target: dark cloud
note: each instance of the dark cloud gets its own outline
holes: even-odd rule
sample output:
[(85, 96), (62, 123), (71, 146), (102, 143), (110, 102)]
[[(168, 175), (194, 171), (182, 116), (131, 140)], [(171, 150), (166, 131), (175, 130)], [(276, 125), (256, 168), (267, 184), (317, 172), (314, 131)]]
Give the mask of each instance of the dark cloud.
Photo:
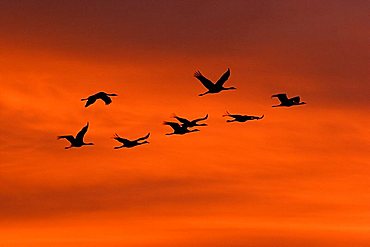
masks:
[[(368, 30), (365, 23), (370, 22), (366, 10), (368, 5), (366, 1), (324, 1), (299, 2), (295, 1), (184, 1), (145, 1), (1, 1), (0, 10), (1, 36), (5, 46), (14, 49), (43, 51), (90, 61), (120, 62), (125, 61), (142, 66), (141, 60), (151, 64), (162, 64), (170, 69), (172, 64), (189, 62), (180, 66), (196, 66), (209, 63), (205, 58), (223, 61), (222, 64), (231, 64), (234, 68), (240, 66), (239, 71), (250, 70), (246, 79), (263, 77), (266, 73), (274, 76), (270, 79), (259, 83), (267, 89), (275, 88), (291, 91), (298, 87), (304, 95), (325, 105), (334, 105), (339, 101), (355, 107), (368, 101), (368, 62), (370, 55), (368, 51)], [(251, 65), (245, 66), (246, 60)]]

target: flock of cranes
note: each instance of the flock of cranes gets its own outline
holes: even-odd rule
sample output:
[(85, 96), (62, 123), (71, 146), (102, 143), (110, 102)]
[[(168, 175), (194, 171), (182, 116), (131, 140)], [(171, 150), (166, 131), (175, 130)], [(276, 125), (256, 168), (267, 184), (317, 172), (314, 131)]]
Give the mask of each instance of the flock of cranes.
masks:
[[(205, 117), (192, 120), (189, 120), (175, 115), (174, 118), (179, 122), (164, 121), (163, 124), (169, 126), (173, 129), (173, 133), (166, 133), (166, 135), (180, 135), (200, 131), (199, 129), (192, 129), (193, 127), (202, 126), (207, 126), (207, 123), (198, 123), (208, 119), (208, 113)], [(214, 94), (226, 90), (235, 90), (235, 87), (224, 87), (224, 85), (230, 76), (230, 69), (228, 68), (226, 72), (214, 83), (202, 75), (200, 71), (196, 71), (194, 75), (208, 90), (198, 96), (203, 96), (207, 94)], [(70, 146), (64, 147), (67, 149), (74, 147), (81, 147), (85, 145), (94, 145), (94, 143), (85, 143), (84, 138), (89, 126), (88, 122), (77, 134), (75, 137), (71, 135), (62, 135), (57, 137), (57, 139), (65, 139), (70, 142)], [(126, 139), (121, 137), (117, 134), (115, 134), (114, 139), (123, 145), (114, 147), (114, 149), (129, 148), (150, 143), (146, 140), (150, 137), (150, 132), (146, 136), (133, 140)], [(99, 99), (103, 101), (108, 106), (112, 101), (111, 96), (118, 96), (117, 94), (111, 93), (99, 92), (86, 98), (81, 99), (81, 101), (86, 101), (85, 108), (93, 104)], [(281, 93), (279, 94), (272, 95), (272, 97), (277, 97), (281, 104), (272, 106), (273, 107), (288, 107), (306, 104), (305, 102), (301, 102), (299, 96), (288, 98), (286, 94)], [(244, 122), (252, 120), (260, 120), (265, 116), (253, 116), (227, 113), (222, 116), (232, 118), (225, 121), (228, 122)]]

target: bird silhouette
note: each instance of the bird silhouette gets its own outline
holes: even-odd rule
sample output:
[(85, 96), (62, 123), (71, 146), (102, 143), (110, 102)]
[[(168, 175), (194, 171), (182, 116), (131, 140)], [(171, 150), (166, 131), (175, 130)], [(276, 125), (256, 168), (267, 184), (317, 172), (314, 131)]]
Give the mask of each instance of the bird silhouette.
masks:
[[(123, 144), (122, 146), (118, 146), (114, 147), (114, 149), (127, 148), (131, 148), (140, 145), (148, 143), (150, 143), (145, 139), (149, 138), (150, 134), (149, 132), (146, 136), (139, 138), (135, 140), (130, 140), (123, 138), (122, 138), (117, 134), (116, 133), (114, 139)], [(139, 142), (142, 141), (144, 142)]]
[(198, 95), (201, 96), (211, 93), (209, 94), (212, 94), (218, 93), (224, 90), (228, 90), (237, 89), (234, 87), (229, 87), (227, 88), (223, 87), (224, 84), (228, 79), (230, 75), (230, 69), (228, 68), (226, 72), (220, 77), (216, 83), (211, 82), (211, 81), (202, 75), (200, 71), (196, 71), (194, 74), (194, 78), (195, 77), (209, 90), (206, 92)]
[(201, 126), (207, 126), (207, 124), (203, 123), (198, 123), (199, 121), (206, 120), (208, 117), (208, 113), (205, 117), (192, 120), (190, 120), (183, 118), (180, 117), (175, 115), (174, 118), (175, 118), (180, 122), (181, 122), (183, 127), (192, 128), (190, 127)]
[(173, 135), (175, 134), (182, 135), (187, 133), (199, 131), (200, 130), (196, 129), (189, 130), (188, 127), (185, 126), (175, 122), (168, 122), (166, 121), (162, 123), (169, 126), (175, 131), (172, 133), (168, 133), (165, 135)]
[(103, 100), (106, 105), (109, 105), (112, 101), (112, 99), (108, 96), (119, 96), (116, 94), (110, 94), (103, 92), (99, 92), (86, 98), (81, 99), (81, 101), (85, 101), (87, 100), (85, 107), (87, 107), (94, 103), (95, 103), (96, 100), (99, 99)]
[(83, 140), (84, 136), (86, 133), (88, 129), (89, 123), (87, 123), (86, 126), (85, 126), (77, 133), (76, 137), (75, 137), (71, 135), (58, 136), (57, 139), (64, 139), (68, 140), (71, 144), (70, 146), (64, 148), (67, 149), (74, 147), (80, 147), (86, 145), (95, 145), (92, 143), (85, 143)]
[(241, 115), (235, 114), (231, 114), (227, 111), (225, 115), (222, 116), (225, 117), (231, 117), (234, 119), (230, 119), (226, 121), (229, 122), (245, 122), (251, 120), (259, 120), (263, 118), (264, 116), (263, 114), (261, 117), (257, 116)]
[(275, 105), (271, 107), (281, 107), (283, 106), (288, 107), (296, 105), (299, 105), (306, 104), (305, 102), (301, 102), (300, 99), (300, 97), (298, 96), (290, 98), (287, 97), (287, 94), (283, 93), (279, 93), (281, 94), (276, 94), (271, 96), (273, 99), (273, 97), (277, 97), (281, 103), (279, 104), (281, 105)]

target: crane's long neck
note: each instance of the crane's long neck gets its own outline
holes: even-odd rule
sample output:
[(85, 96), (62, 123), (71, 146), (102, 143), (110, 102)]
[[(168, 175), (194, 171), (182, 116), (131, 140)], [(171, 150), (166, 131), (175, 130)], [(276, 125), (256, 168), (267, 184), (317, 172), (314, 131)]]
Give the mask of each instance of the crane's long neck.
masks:
[(222, 90), (235, 90), (237, 88), (233, 87), (226, 87), (228, 88), (223, 87)]
[(137, 145), (148, 144), (150, 142), (147, 141), (143, 141), (145, 142), (137, 143)]

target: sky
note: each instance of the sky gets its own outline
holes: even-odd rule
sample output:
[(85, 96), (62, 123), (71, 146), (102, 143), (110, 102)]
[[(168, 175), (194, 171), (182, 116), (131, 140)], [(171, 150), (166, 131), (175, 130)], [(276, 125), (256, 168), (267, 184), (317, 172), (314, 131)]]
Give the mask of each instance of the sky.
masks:
[[(289, 1), (162, 1), (81, 1), (4, 1), (0, 4), (0, 246), (122, 246), (145, 247), (188, 246), (217, 247), (370, 246), (370, 145), (369, 27), (369, 1)], [(208, 125), (197, 132), (181, 136), (165, 136), (172, 130), (162, 121), (171, 121), (174, 114), (191, 119), (209, 114)], [(217, 80), (229, 67), (232, 72), (226, 86), (235, 86), (237, 90), (197, 97), (206, 90), (193, 75), (198, 69), (210, 80)], [(76, 134), (88, 121), (90, 125), (84, 140), (96, 145), (65, 150), (68, 141), (55, 139), (59, 135)], [(130, 149), (113, 150), (118, 143), (113, 138), (114, 132), (125, 138), (138, 138), (150, 132), (149, 144)], [(86, 109), (80, 99), (100, 91), (119, 94), (108, 107), (99, 101)], [(279, 102), (270, 95), (284, 92), (291, 96), (299, 95), (306, 105), (287, 108), (271, 108)], [(237, 114), (265, 115), (263, 120), (228, 124), (222, 116), (226, 111)]]

